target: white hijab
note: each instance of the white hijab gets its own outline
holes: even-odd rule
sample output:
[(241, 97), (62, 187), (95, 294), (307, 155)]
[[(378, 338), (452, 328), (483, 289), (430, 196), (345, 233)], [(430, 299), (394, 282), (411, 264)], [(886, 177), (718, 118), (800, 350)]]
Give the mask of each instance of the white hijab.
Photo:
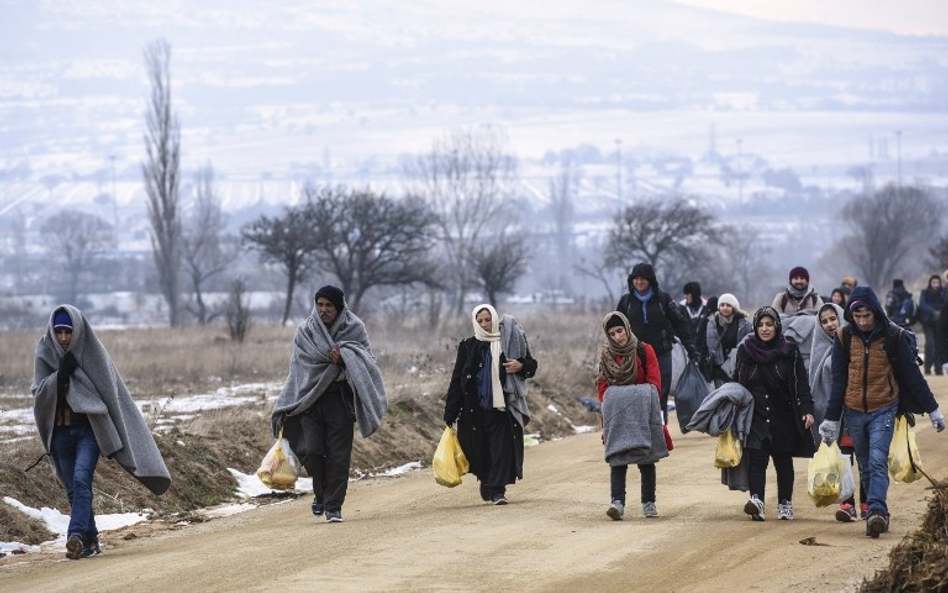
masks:
[[(496, 310), (489, 304), (480, 304), (473, 308), (471, 317), (474, 328), (474, 335), (476, 339), (490, 344), (491, 361), (490, 365), (491, 381), (492, 405), (495, 409), (505, 410), (505, 401), (502, 386), (500, 381), (499, 362), (502, 353), (501, 334), (499, 326), (500, 320)], [(487, 310), (491, 316), (491, 332), (486, 332), (477, 321), (477, 313), (483, 310)]]

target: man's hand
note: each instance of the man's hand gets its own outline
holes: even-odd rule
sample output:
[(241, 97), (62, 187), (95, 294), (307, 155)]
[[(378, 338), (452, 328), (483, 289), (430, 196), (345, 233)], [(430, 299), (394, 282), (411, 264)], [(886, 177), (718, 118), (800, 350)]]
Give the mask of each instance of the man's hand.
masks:
[(821, 437), (829, 441), (836, 440), (838, 434), (840, 422), (838, 421), (824, 420), (820, 425), (818, 430)]
[(78, 362), (71, 351), (67, 351), (60, 362), (59, 368), (57, 372), (57, 381), (62, 384), (67, 384), (75, 370), (79, 367)]
[(940, 432), (944, 430), (946, 426), (945, 417), (941, 411), (937, 409), (929, 414), (932, 425), (936, 432)]
[(340, 365), (342, 364), (342, 359), (341, 354), (337, 346), (333, 346), (330, 350), (329, 355), (330, 360), (333, 364)]

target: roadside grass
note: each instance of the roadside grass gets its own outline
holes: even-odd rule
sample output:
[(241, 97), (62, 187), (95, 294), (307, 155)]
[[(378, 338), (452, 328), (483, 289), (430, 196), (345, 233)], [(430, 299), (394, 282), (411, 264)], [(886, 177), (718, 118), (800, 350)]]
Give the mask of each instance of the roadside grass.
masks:
[[(262, 390), (253, 404), (208, 411), (156, 431), (155, 437), (174, 480), (164, 496), (154, 496), (112, 461), (101, 458), (94, 478), (96, 514), (145, 511), (158, 520), (178, 522), (200, 508), (236, 500), (235, 483), (227, 467), (252, 475), (272, 443), (269, 415), (272, 405)], [(223, 385), (282, 382), (286, 375), (295, 327), (256, 325), (242, 346), (230, 341), (220, 326), (155, 329), (103, 330), (98, 333), (136, 400), (146, 404), (169, 396), (209, 393)], [(457, 342), (472, 334), (470, 322), (461, 321), (445, 324), (438, 333), (410, 323), (368, 319), (366, 325), (384, 377), (390, 408), (379, 431), (369, 439), (355, 438), (351, 475), (355, 479), (414, 460), (428, 467), (443, 428), (443, 400), (453, 367)], [(598, 425), (598, 416), (586, 410), (575, 398), (594, 395), (594, 363), (599, 341), (599, 317), (548, 313), (521, 317), (534, 356), (539, 362), (538, 376), (527, 383), (532, 417), (526, 432), (549, 440), (575, 433), (574, 425)], [(9, 496), (33, 508), (48, 507), (68, 512), (66, 497), (45, 460), (28, 472), (23, 471), (44, 453), (36, 436), (0, 444), (0, 497)], [(0, 344), (0, 390), (3, 409), (29, 407), (33, 349), (41, 330), (7, 332)], [(40, 521), (30, 519), (11, 506), (0, 502), (0, 540), (36, 544), (53, 538)], [(145, 417), (150, 426), (156, 426), (162, 410), (151, 404)]]

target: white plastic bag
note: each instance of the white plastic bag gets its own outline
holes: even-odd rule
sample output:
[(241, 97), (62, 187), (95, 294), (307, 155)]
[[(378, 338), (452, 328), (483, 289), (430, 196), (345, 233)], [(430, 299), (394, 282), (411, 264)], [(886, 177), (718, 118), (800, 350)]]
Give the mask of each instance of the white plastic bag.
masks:
[(850, 454), (841, 454), (843, 470), (840, 485), (840, 494), (837, 502), (842, 503), (855, 495), (855, 484), (852, 460)]
[(288, 490), (294, 488), (299, 472), (300, 464), (290, 445), (288, 440), (282, 437), (282, 426), (277, 440), (265, 456), (256, 474), (264, 485), (275, 490)]

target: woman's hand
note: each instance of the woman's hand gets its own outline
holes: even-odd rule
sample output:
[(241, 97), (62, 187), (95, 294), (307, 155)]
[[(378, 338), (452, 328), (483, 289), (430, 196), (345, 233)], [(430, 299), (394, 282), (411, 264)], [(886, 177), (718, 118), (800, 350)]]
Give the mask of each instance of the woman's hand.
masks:
[(814, 416), (812, 414), (808, 414), (803, 417), (805, 428), (809, 429), (814, 424), (815, 420)]
[(515, 359), (508, 359), (503, 365), (507, 374), (515, 374), (520, 372), (523, 368), (523, 364), (519, 361)]

